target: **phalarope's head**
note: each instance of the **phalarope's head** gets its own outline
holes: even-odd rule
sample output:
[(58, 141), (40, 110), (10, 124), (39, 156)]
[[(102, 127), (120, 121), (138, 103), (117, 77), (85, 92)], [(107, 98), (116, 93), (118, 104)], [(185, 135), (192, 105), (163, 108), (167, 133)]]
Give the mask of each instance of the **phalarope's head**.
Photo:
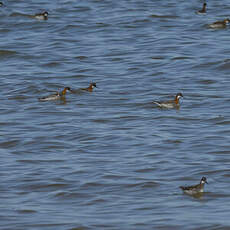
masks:
[(3, 2), (0, 2), (0, 7), (4, 5)]
[(228, 18), (224, 20), (225, 24), (229, 24), (230, 23), (230, 19)]
[(174, 101), (176, 105), (179, 105), (179, 100), (182, 96), (183, 97), (182, 93), (177, 93), (175, 97)]
[(95, 86), (97, 89), (96, 83), (92, 82), (90, 85), (90, 87), (94, 88)]
[(177, 101), (178, 100), (182, 97), (183, 97), (182, 93), (177, 93), (176, 96)]
[(73, 92), (72, 91), (70, 87), (65, 87), (65, 89), (64, 87), (65, 91), (69, 92)]
[(46, 18), (48, 16), (48, 12), (46, 11), (42, 13)]
[(208, 184), (206, 177), (202, 177), (200, 183), (201, 184), (206, 184), (204, 183)]

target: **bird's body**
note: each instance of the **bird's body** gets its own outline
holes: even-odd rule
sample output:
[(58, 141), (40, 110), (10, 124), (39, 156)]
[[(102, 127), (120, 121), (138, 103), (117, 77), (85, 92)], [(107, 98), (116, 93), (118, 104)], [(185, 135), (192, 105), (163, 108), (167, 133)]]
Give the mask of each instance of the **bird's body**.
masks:
[(95, 87), (97, 88), (97, 87), (96, 83), (90, 83), (89, 87), (85, 88), (81, 88), (81, 90), (88, 91), (88, 92), (92, 92)]
[(158, 106), (158, 107), (162, 108), (171, 109), (175, 108), (179, 108), (180, 104), (179, 105), (179, 100), (182, 96), (183, 97), (182, 93), (178, 93), (175, 97), (174, 100), (164, 101), (154, 101), (152, 102)]
[(204, 184), (208, 182), (207, 181), (206, 177), (202, 177), (202, 179), (201, 179), (199, 184), (190, 186), (180, 186), (180, 187), (184, 193), (188, 194), (189, 195), (196, 195), (204, 192)]
[(68, 87), (65, 87), (64, 90), (60, 91), (62, 92), (57, 92), (48, 96), (46, 96), (38, 99), (41, 101), (45, 101), (56, 100), (64, 99), (67, 91), (71, 91), (72, 90)]
[(226, 26), (230, 23), (230, 19), (226, 18), (228, 19), (226, 19), (222, 21), (217, 21), (209, 25), (209, 28), (216, 29), (226, 28)]
[(46, 10), (45, 12), (33, 15), (35, 16), (33, 17), (39, 20), (47, 20), (48, 18), (48, 13)]

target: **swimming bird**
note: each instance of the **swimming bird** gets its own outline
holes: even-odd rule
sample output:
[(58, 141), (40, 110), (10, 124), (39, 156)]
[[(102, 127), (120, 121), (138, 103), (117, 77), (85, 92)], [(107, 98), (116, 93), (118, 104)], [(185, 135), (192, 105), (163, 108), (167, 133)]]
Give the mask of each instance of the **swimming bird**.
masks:
[(35, 18), (39, 20), (47, 20), (48, 18), (48, 12), (46, 11), (44, 12), (39, 14), (35, 14), (34, 17)]
[(163, 101), (153, 101), (154, 105), (155, 104), (161, 108), (171, 109), (174, 108), (179, 108), (180, 104), (179, 105), (179, 100), (182, 96), (183, 97), (182, 93), (177, 93), (174, 99), (175, 100)]
[(81, 88), (81, 90), (83, 90), (87, 91), (92, 92), (95, 87), (97, 88), (97, 87), (96, 83), (90, 83), (89, 87), (85, 88)]
[(0, 2), (0, 7), (2, 7), (4, 5), (3, 2)]
[(40, 98), (39, 99), (40, 101), (44, 101), (57, 100), (64, 99), (67, 92), (71, 92), (72, 90), (71, 91), (70, 87), (65, 87), (61, 92), (57, 92), (54, 94)]
[(209, 25), (209, 28), (217, 29), (220, 28), (226, 28), (226, 26), (230, 23), (230, 19), (228, 18), (226, 19), (225, 19), (222, 21), (217, 21)]
[(204, 191), (204, 185), (205, 183), (208, 184), (206, 177), (202, 177), (199, 184), (190, 186), (180, 186), (180, 187), (184, 193), (188, 194), (189, 195), (196, 195), (200, 193), (203, 193)]
[(203, 3), (203, 8), (195, 13), (199, 14), (205, 14), (206, 13), (206, 9), (207, 3)]

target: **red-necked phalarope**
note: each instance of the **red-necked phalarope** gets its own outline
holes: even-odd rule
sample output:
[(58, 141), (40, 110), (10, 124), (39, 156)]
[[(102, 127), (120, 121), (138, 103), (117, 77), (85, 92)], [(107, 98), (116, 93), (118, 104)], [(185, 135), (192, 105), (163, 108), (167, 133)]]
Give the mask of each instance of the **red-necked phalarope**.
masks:
[(97, 88), (96, 83), (90, 83), (89, 87), (85, 88), (81, 88), (81, 90), (83, 90), (87, 91), (92, 92), (95, 87)]
[(206, 183), (208, 184), (206, 177), (202, 177), (199, 184), (190, 186), (180, 186), (180, 187), (183, 191), (185, 193), (189, 195), (196, 195), (200, 193), (203, 193), (204, 191), (204, 184)]
[(226, 28), (226, 26), (230, 23), (230, 19), (226, 18), (228, 19), (224, 19), (223, 21), (218, 21), (213, 23), (209, 25), (209, 28), (217, 29), (220, 28)]
[(207, 4), (205, 3), (203, 3), (203, 8), (195, 13), (200, 14), (205, 14), (206, 12), (206, 8)]
[(182, 93), (178, 93), (178, 95), (177, 93), (174, 100), (172, 100), (159, 102), (157, 101), (153, 101), (153, 103), (154, 103), (160, 107), (161, 108), (171, 109), (174, 108), (179, 108), (180, 104), (179, 105), (179, 100), (182, 96), (183, 97)]
[(46, 11), (44, 12), (39, 14), (35, 14), (34, 18), (38, 19), (39, 20), (47, 20), (48, 18), (48, 12)]
[(4, 5), (3, 2), (0, 2), (0, 7), (2, 7)]
[(54, 94), (40, 98), (38, 99), (41, 101), (46, 101), (55, 100), (64, 99), (66, 94), (66, 92), (69, 92), (67, 91), (71, 92), (72, 90), (71, 91), (70, 87), (65, 87), (64, 90), (60, 91), (62, 92), (57, 92)]

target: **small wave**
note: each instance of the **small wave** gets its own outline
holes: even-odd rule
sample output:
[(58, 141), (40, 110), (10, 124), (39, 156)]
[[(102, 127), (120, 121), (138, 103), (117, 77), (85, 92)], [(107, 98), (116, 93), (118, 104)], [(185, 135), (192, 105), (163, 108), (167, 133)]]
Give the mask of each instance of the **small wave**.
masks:
[(76, 193), (70, 192), (57, 192), (59, 193), (55, 194), (55, 197), (61, 199), (68, 199), (79, 198), (77, 199), (88, 198), (86, 199), (91, 198), (91, 196), (85, 193), (80, 193), (74, 192)]
[(9, 15), (12, 17), (14, 17), (21, 16), (29, 17), (32, 15), (29, 15), (17, 12), (15, 12)]
[(41, 66), (46, 67), (50, 67), (50, 68), (59, 66), (62, 64), (59, 62), (51, 62), (47, 63)]
[(155, 182), (151, 181), (149, 182), (138, 183), (128, 184), (125, 186), (128, 188), (138, 187), (145, 188), (150, 188), (158, 186), (159, 184)]
[(31, 213), (36, 213), (36, 211), (35, 210), (27, 209), (23, 209), (21, 210), (17, 210), (18, 213), (26, 214), (26, 213), (30, 214)]
[(17, 52), (16, 51), (6, 50), (0, 50), (0, 58), (3, 57), (9, 56), (17, 54)]
[(75, 227), (68, 230), (88, 230), (90, 228), (82, 226), (81, 226), (79, 227)]
[(193, 59), (191, 57), (185, 56), (178, 56), (180, 57), (175, 57), (171, 59), (173, 60), (180, 60)]
[(221, 64), (217, 69), (222, 70), (229, 70), (230, 68), (230, 62), (226, 62), (228, 63)]
[(11, 141), (1, 142), (0, 145), (1, 148), (11, 148), (17, 146), (19, 144), (19, 140), (13, 140)]
[(157, 15), (154, 14), (150, 15), (150, 17), (155, 18), (178, 18), (178, 16), (174, 15)]
[(204, 80), (200, 80), (199, 83), (207, 85), (214, 84), (218, 82), (215, 80), (206, 79)]

